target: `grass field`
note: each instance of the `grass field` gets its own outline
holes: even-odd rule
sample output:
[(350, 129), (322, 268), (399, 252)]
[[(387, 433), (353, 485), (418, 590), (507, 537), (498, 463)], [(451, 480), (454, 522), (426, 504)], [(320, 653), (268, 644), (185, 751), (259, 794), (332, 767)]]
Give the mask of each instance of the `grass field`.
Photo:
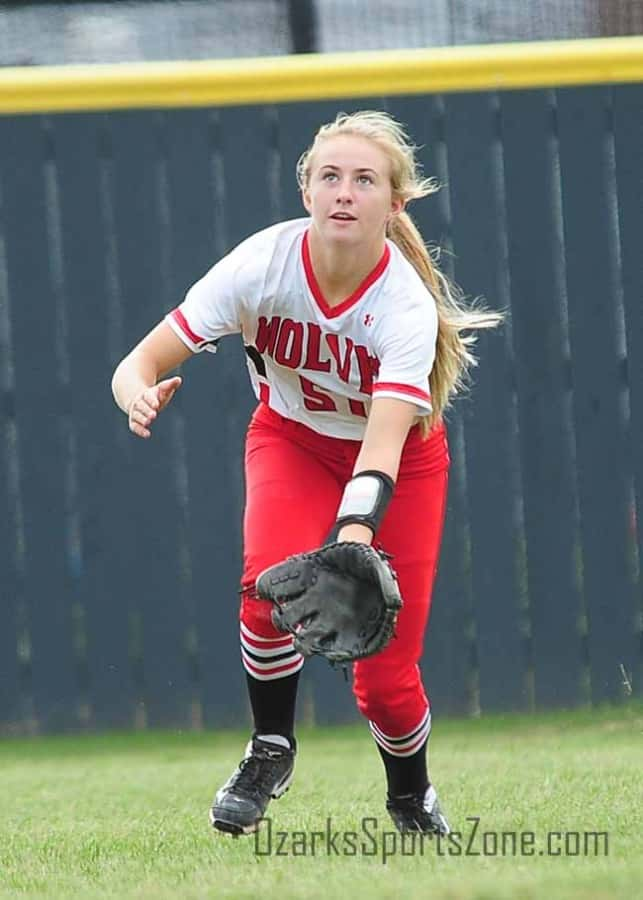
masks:
[[(643, 883), (642, 830), (643, 709), (638, 705), (620, 709), (524, 717), (486, 717), (478, 721), (441, 720), (434, 727), (431, 756), (433, 775), (452, 825), (463, 837), (447, 845), (402, 843), (385, 814), (380, 761), (364, 726), (301, 731), (296, 781), (288, 794), (271, 805), (261, 840), (214, 835), (207, 824), (207, 810), (214, 790), (237, 762), (246, 736), (232, 733), (150, 733), (0, 741), (0, 896), (203, 898), (207, 897), (304, 898), (361, 895), (376, 898), (607, 898), (640, 896)], [(594, 854), (594, 838), (588, 838), (589, 856), (582, 853), (585, 832), (607, 832), (607, 851), (599, 838), (599, 855)], [(501, 837), (510, 831), (531, 855), (511, 854), (514, 838)], [(561, 855), (546, 855), (547, 833), (564, 833), (551, 844)], [(480, 819), (475, 833), (472, 816)]]

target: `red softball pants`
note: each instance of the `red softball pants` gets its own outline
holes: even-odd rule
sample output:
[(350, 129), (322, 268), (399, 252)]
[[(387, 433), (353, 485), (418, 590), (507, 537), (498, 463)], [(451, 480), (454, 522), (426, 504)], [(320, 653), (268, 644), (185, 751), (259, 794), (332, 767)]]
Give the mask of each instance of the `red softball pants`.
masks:
[[(242, 578), (241, 627), (242, 656), (247, 672), (264, 680), (284, 677), (301, 668), (303, 661), (293, 648), (291, 637), (276, 630), (271, 621), (271, 604), (256, 598), (253, 587), (259, 572), (289, 555), (312, 550), (323, 544), (334, 523), (345, 484), (351, 477), (361, 442), (324, 436), (271, 410), (260, 403), (248, 427), (245, 458), (246, 504), (244, 519), (244, 569)], [(392, 555), (403, 601), (394, 638), (382, 652), (353, 664), (353, 690), (359, 710), (369, 721), (373, 735), (380, 744), (397, 755), (409, 755), (427, 738), (430, 726), (429, 705), (418, 666), (427, 624), (445, 514), (449, 457), (444, 426), (437, 426), (425, 441), (415, 425), (406, 440), (394, 494), (374, 543)]]

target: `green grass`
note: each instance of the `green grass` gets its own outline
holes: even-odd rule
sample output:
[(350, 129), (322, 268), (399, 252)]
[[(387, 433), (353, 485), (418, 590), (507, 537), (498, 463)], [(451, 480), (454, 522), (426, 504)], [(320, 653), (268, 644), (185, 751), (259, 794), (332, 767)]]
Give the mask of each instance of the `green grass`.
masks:
[[(324, 831), (328, 817), (333, 831), (352, 830), (376, 855), (335, 856), (322, 840), (314, 856), (294, 856), (296, 837), (288, 841), (289, 856), (258, 856), (254, 838), (233, 839), (211, 833), (206, 814), (214, 790), (237, 762), (246, 736), (238, 733), (149, 733), (5, 740), (0, 743), (0, 896), (199, 898), (211, 897), (304, 898), (361, 895), (377, 898), (606, 898), (639, 896), (643, 877), (641, 811), (643, 711), (638, 705), (623, 708), (525, 717), (487, 717), (478, 721), (444, 720), (435, 723), (431, 754), (431, 769), (453, 827), (470, 840), (473, 816), (480, 818), (479, 832), (534, 832), (535, 856), (456, 856), (428, 841), (423, 848), (401, 844), (383, 810), (383, 782), (379, 757), (364, 726), (301, 731), (296, 781), (288, 794), (269, 808), (274, 831)], [(575, 832), (608, 831), (608, 856), (539, 856), (548, 831)], [(378, 820), (367, 826), (377, 840), (370, 840), (360, 829), (364, 816)], [(398, 852), (383, 863), (382, 849), (394, 850)], [(483, 843), (476, 835), (472, 849), (480, 851)]]

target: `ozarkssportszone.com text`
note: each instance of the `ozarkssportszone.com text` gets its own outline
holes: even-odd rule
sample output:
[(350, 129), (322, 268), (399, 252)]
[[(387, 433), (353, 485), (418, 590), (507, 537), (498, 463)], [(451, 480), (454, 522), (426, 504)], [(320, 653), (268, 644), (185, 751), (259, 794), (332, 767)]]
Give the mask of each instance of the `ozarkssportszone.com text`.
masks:
[(438, 856), (497, 857), (591, 857), (609, 856), (609, 840), (607, 831), (586, 831), (552, 830), (540, 836), (535, 831), (504, 831), (488, 830), (481, 826), (480, 817), (467, 817), (468, 827), (462, 831), (454, 830), (448, 835), (431, 835), (416, 833), (403, 834), (381, 828), (378, 818), (363, 818), (358, 830), (341, 830), (333, 827), (332, 818), (328, 817), (323, 829), (311, 831), (280, 831), (269, 818), (264, 818), (254, 837), (254, 851), (257, 856), (313, 857), (318, 856), (355, 856), (378, 857), (383, 864), (394, 856), (415, 856), (432, 853)]

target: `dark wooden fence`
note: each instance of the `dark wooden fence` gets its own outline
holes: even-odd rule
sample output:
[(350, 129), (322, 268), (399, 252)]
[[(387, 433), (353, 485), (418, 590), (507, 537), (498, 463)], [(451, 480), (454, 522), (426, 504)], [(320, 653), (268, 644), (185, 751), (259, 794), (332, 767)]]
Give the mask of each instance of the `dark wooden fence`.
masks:
[[(243, 432), (253, 405), (239, 342), (228, 338), (216, 358), (197, 358), (186, 367), (184, 388), (148, 443), (135, 440), (110, 396), (110, 376), (116, 362), (220, 255), (252, 231), (279, 219), (302, 215), (294, 178), (294, 163), (318, 124), (342, 109), (384, 107), (409, 125), (426, 167), (444, 186), (439, 194), (417, 205), (413, 213), (426, 238), (443, 246), (442, 264), (467, 291), (511, 312), (506, 328), (481, 340), (474, 388), (449, 415), (453, 461), (447, 529), (423, 668), (435, 709), (443, 714), (616, 702), (640, 683), (641, 641), (640, 516), (643, 492), (643, 85), (635, 84), (223, 108), (0, 116), (0, 727), (4, 732), (88, 727), (228, 725), (248, 720), (237, 634)], [(349, 686), (330, 668), (313, 662), (304, 671), (300, 715), (322, 722), (354, 717)]]

